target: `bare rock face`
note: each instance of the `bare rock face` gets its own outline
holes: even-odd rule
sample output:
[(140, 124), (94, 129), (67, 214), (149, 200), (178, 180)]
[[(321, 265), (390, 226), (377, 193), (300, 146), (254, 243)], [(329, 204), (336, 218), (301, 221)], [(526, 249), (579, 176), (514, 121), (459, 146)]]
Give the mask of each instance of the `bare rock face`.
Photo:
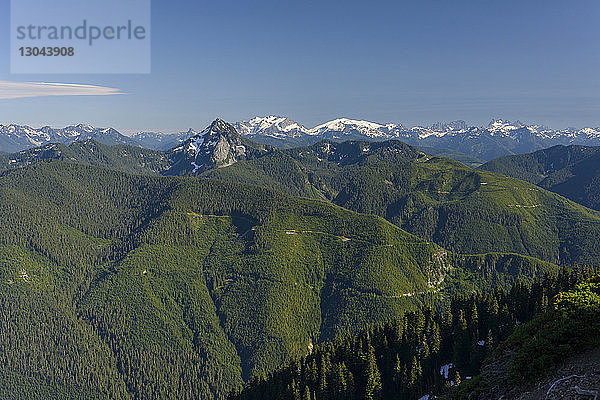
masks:
[(222, 137), (220, 137), (218, 142), (215, 147), (211, 156), (211, 161), (218, 167), (226, 166), (231, 165), (236, 162), (235, 155), (232, 151), (232, 147), (230, 143), (228, 143), (226, 139)]

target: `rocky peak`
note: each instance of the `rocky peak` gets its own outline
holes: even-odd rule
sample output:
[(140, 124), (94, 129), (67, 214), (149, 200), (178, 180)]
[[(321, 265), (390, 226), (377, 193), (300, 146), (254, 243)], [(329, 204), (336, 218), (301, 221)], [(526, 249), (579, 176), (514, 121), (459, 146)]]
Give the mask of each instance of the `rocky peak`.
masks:
[(197, 174), (210, 169), (225, 167), (247, 158), (253, 155), (257, 152), (264, 151), (264, 146), (257, 146), (248, 140), (243, 138), (232, 125), (220, 119), (216, 119), (205, 129), (201, 132), (191, 137), (179, 146), (170, 151), (170, 158), (175, 162), (173, 167), (177, 170), (176, 174)]

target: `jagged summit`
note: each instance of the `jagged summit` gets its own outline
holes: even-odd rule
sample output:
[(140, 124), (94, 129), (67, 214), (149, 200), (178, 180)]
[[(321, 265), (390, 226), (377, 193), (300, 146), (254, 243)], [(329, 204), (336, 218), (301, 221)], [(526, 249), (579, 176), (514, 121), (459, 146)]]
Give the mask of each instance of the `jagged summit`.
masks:
[(240, 136), (238, 133), (232, 125), (217, 117), (203, 132), (217, 132), (227, 134)]
[(256, 144), (242, 137), (237, 131), (234, 126), (217, 117), (208, 127), (192, 136), (177, 147), (169, 151), (168, 155), (173, 164), (170, 173), (180, 175), (198, 174), (208, 169), (225, 167), (233, 164), (240, 160), (250, 158), (259, 153), (267, 152), (266, 146)]

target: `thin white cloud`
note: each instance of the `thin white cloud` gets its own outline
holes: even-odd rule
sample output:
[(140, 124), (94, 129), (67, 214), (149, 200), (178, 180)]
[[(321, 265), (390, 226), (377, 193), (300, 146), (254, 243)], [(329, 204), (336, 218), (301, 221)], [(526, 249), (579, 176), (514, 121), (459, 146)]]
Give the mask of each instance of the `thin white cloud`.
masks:
[(124, 94), (120, 89), (91, 85), (87, 85), (64, 83), (28, 82), (20, 82), (4, 81), (0, 80), (0, 99), (9, 99), (54, 96), (99, 96)]

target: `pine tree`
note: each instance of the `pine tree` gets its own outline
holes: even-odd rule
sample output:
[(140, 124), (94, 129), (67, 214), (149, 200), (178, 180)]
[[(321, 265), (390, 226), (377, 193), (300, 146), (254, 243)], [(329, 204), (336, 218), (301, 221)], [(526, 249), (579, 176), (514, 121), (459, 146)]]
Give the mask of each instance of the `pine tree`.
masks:
[(319, 399), (326, 400), (327, 398), (327, 377), (329, 373), (329, 367), (328, 363), (329, 355), (326, 353), (324, 357), (321, 360), (319, 375), (319, 380), (318, 395)]
[(462, 368), (468, 365), (469, 360), (469, 356), (471, 344), (469, 339), (467, 323), (464, 316), (464, 312), (461, 308), (458, 317), (456, 321), (456, 338), (454, 342), (454, 355), (453, 357), (457, 365)]
[(398, 344), (402, 342), (403, 332), (404, 332), (403, 325), (404, 325), (403, 320), (395, 321), (394, 324), (394, 334), (393, 339), (394, 337), (394, 343)]
[(346, 378), (347, 371), (344, 364), (340, 363), (333, 366), (333, 374), (331, 383), (330, 387), (331, 397), (335, 399), (343, 397), (346, 393), (348, 389)]
[(292, 382), (290, 390), (292, 397), (295, 400), (301, 400), (301, 396), (300, 391), (297, 384), (295, 379), (293, 379)]
[(544, 293), (542, 296), (540, 310), (540, 312), (544, 312), (548, 311), (549, 301), (547, 295)]
[(402, 364), (400, 360), (400, 358), (398, 354), (396, 354), (396, 360), (394, 364), (393, 378), (394, 382), (396, 382), (397, 385), (401, 383), (402, 381)]
[(307, 379), (308, 383), (312, 384), (316, 384), (317, 382), (318, 377), (318, 373), (316, 361), (315, 359), (312, 359), (308, 366), (307, 375)]
[(438, 324), (434, 322), (432, 326), (430, 344), (430, 350), (431, 354), (436, 354), (440, 351), (441, 343), (441, 334), (440, 329)]
[(381, 377), (376, 361), (374, 350), (373, 346), (369, 346), (367, 368), (366, 366), (365, 375), (366, 381), (365, 394), (364, 398), (367, 400), (379, 399), (380, 397), (382, 388)]
[(493, 334), (491, 329), (489, 329), (487, 334), (485, 346), (486, 350), (486, 356), (491, 356), (492, 353), (494, 348), (494, 339)]
[(422, 374), (421, 365), (419, 361), (416, 357), (413, 357), (410, 368), (409, 375), (409, 386), (415, 386), (421, 375)]
[(471, 329), (470, 327), (471, 336), (476, 338), (479, 337), (479, 316), (477, 306), (475, 300), (473, 300), (473, 303), (471, 307), (470, 313), (470, 317)]

